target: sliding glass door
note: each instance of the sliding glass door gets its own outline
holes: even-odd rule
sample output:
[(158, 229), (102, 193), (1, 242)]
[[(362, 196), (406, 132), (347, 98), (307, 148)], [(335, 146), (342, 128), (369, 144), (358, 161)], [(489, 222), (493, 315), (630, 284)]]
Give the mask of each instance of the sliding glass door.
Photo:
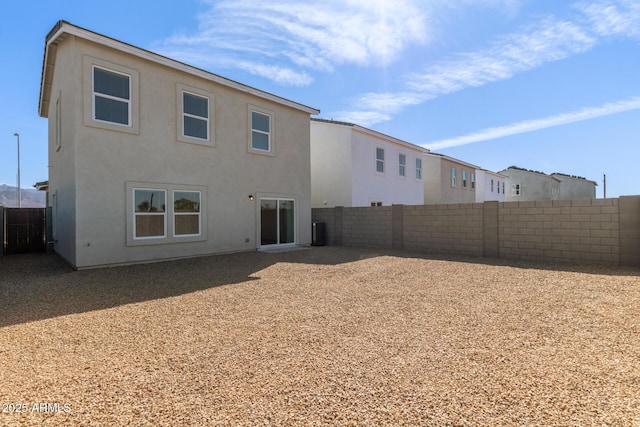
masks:
[(260, 223), (261, 227), (260, 234), (260, 246), (272, 245), (295, 244), (295, 202), (291, 199), (278, 199), (262, 198), (260, 201)]

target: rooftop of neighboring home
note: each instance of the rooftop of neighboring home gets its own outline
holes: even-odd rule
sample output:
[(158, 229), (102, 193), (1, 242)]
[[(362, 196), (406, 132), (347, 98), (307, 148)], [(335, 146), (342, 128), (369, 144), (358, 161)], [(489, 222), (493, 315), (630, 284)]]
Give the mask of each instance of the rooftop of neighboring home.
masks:
[(350, 127), (357, 131), (379, 138), (384, 139), (390, 142), (393, 142), (411, 149), (423, 152), (424, 153), (430, 153), (430, 150), (418, 145), (396, 138), (374, 130), (352, 123), (348, 122), (338, 121), (330, 119), (315, 118), (311, 118), (311, 121), (314, 122), (330, 124), (340, 126)]
[(542, 175), (553, 179), (558, 181), (562, 181), (564, 179), (568, 178), (572, 179), (585, 181), (597, 186), (597, 182), (584, 178), (584, 177), (566, 174), (564, 173), (556, 172), (549, 174), (539, 171), (531, 170), (515, 166), (511, 166), (499, 172), (501, 174), (510, 170), (529, 173), (534, 174)]

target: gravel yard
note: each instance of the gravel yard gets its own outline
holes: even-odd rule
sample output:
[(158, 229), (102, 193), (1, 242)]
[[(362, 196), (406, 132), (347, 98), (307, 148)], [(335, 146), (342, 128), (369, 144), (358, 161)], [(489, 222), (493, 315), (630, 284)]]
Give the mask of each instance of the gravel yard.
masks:
[(402, 252), (329, 247), (317, 247), (292, 252), (235, 254), (150, 264), (74, 272), (54, 255), (19, 255), (0, 258), (0, 425), (164, 426), (321, 425), (511, 426), (516, 425), (597, 426), (640, 426), (640, 270), (606, 267), (537, 265), (468, 258), (446, 259)]

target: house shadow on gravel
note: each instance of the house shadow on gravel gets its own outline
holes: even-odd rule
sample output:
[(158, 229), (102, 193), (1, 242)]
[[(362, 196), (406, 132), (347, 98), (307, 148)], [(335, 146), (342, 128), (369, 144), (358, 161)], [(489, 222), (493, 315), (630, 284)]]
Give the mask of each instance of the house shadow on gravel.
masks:
[(40, 320), (66, 315), (110, 308), (122, 305), (176, 296), (206, 289), (259, 279), (259, 271), (280, 262), (330, 265), (344, 263), (377, 256), (376, 252), (347, 248), (313, 247), (292, 251), (267, 253), (263, 252), (252, 252), (216, 255), (177, 260), (75, 271), (56, 254), (31, 254), (0, 257), (0, 327)]
[(326, 246), (308, 248), (292, 251), (268, 253), (256, 252), (216, 255), (169, 261), (75, 271), (55, 254), (16, 255), (0, 257), (0, 327), (40, 320), (66, 315), (110, 308), (122, 305), (176, 296), (206, 289), (256, 280), (260, 277), (260, 271), (280, 262), (325, 265), (335, 265), (384, 256), (422, 259), (541, 270), (561, 271), (618, 276), (640, 276), (640, 268), (571, 264), (550, 264), (487, 258), (457, 256), (395, 250), (381, 250), (347, 247)]

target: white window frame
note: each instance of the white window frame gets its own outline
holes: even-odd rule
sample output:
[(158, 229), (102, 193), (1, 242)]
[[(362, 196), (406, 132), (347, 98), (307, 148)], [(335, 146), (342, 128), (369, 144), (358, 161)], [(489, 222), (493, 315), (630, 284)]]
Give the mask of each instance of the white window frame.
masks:
[[(135, 134), (139, 134), (139, 72), (134, 69), (86, 55), (83, 58), (83, 124), (86, 126), (120, 132)], [(98, 68), (118, 74), (129, 76), (128, 124), (126, 125), (111, 121), (100, 120), (95, 118), (95, 102), (94, 81), (94, 68)], [(101, 94), (101, 96), (108, 97), (108, 95)]]
[(461, 175), (462, 179), (462, 182), (463, 188), (467, 189), (467, 174), (465, 169), (462, 169)]
[(406, 178), (406, 169), (407, 157), (405, 153), (399, 153), (398, 156), (398, 176), (404, 178)]
[(490, 191), (493, 193), (494, 191), (494, 179), (491, 179)]
[[(202, 192), (198, 190), (194, 190), (174, 189), (172, 192), (172, 196), (171, 200), (173, 205), (173, 237), (180, 239), (187, 237), (194, 237), (202, 235)], [(198, 193), (199, 202), (199, 210), (196, 212), (176, 212), (175, 209), (176, 193), (180, 193)], [(180, 216), (198, 216), (198, 233), (192, 234), (176, 234), (176, 219)]]
[[(105, 123), (112, 125), (121, 126), (130, 128), (132, 121), (131, 106), (132, 90), (131, 86), (132, 82), (131, 76), (129, 74), (105, 67), (96, 65), (92, 65), (92, 102), (93, 100), (92, 116), (93, 120), (98, 122)], [(126, 77), (128, 79), (129, 89), (128, 98), (123, 98), (99, 92), (96, 92), (95, 85), (95, 75), (96, 69)], [(126, 104), (127, 108), (127, 123), (122, 123), (96, 118), (96, 98), (101, 98), (119, 102), (119, 103)]]
[[(375, 166), (375, 173), (383, 175), (385, 172), (385, 149), (381, 147), (376, 147), (375, 156), (376, 161)], [(378, 155), (380, 151), (382, 153), (382, 157), (381, 159)], [(379, 164), (380, 165), (382, 170), (378, 170), (378, 169)]]
[[(168, 199), (166, 190), (161, 188), (135, 187), (131, 193), (132, 201), (133, 205), (133, 231), (132, 236), (134, 240), (141, 240), (164, 239), (167, 237), (167, 214), (168, 208), (167, 203)], [(163, 212), (147, 212), (139, 213), (135, 211), (135, 195), (137, 190), (142, 191), (155, 191), (164, 193), (165, 204), (165, 208)], [(136, 218), (139, 216), (163, 216), (163, 235), (151, 236), (147, 236), (137, 237), (136, 222)]]
[[(274, 114), (272, 111), (256, 106), (250, 105), (248, 108), (248, 149), (251, 153), (271, 156), (275, 156), (275, 148), (274, 144), (275, 138), (274, 136), (275, 132)], [(253, 113), (263, 115), (269, 117), (269, 133), (258, 129), (253, 129)], [(260, 134), (268, 136), (268, 142), (269, 146), (267, 150), (253, 147), (253, 135), (254, 131)]]
[[(215, 119), (215, 95), (208, 91), (180, 83), (177, 86), (177, 119), (178, 126), (177, 131), (177, 140), (181, 142), (191, 143), (206, 146), (215, 146), (215, 131), (214, 127)], [(184, 93), (194, 96), (206, 99), (208, 103), (208, 116), (205, 118), (200, 116), (189, 114), (184, 112)], [(207, 138), (202, 138), (194, 136), (186, 135), (184, 131), (184, 120), (185, 116), (194, 118), (200, 120), (206, 121), (207, 133)]]
[(457, 182), (456, 181), (456, 167), (451, 167), (451, 185), (452, 187), (456, 187)]
[(416, 166), (415, 172), (415, 176), (416, 180), (422, 180), (422, 159), (418, 157), (414, 160), (416, 160), (415, 164)]
[(471, 185), (471, 189), (474, 190), (475, 190), (476, 186), (474, 185), (476, 184), (475, 179), (475, 173), (473, 172), (470, 173)]
[[(199, 241), (204, 241), (208, 239), (207, 215), (207, 187), (198, 185), (171, 184), (163, 183), (137, 182), (127, 182), (125, 187), (126, 195), (126, 225), (127, 231), (126, 246), (132, 246), (194, 242)], [(139, 237), (135, 237), (135, 189), (161, 191), (165, 191), (165, 225), (164, 236)], [(175, 235), (175, 216), (181, 213), (176, 213), (174, 204), (176, 192), (200, 192), (199, 234), (179, 235)]]
[(521, 185), (519, 184), (512, 184), (512, 194), (510, 195), (517, 197), (521, 196)]

